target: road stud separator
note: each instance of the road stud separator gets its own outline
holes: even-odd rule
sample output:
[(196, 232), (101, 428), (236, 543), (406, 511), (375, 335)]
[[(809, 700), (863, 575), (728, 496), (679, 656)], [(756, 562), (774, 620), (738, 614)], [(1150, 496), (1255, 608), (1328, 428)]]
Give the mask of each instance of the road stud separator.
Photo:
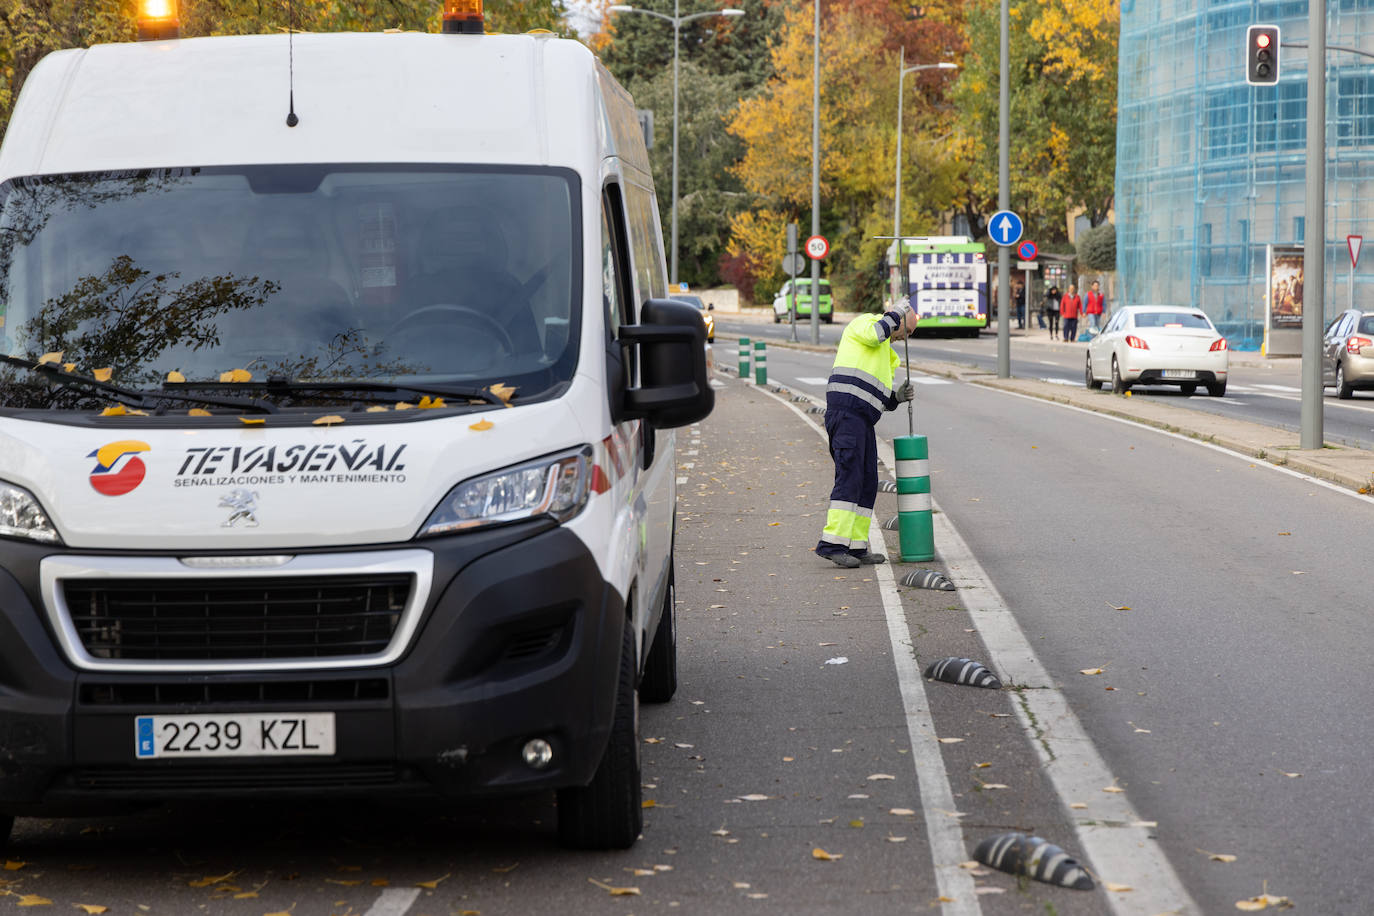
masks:
[(738, 355), (739, 364), (738, 368), (739, 378), (746, 379), (749, 377), (750, 369), (751, 340), (747, 337), (740, 337), (738, 340), (739, 344)]
[(754, 357), (755, 383), (760, 386), (767, 386), (766, 351), (766, 341), (756, 341), (754, 344)]

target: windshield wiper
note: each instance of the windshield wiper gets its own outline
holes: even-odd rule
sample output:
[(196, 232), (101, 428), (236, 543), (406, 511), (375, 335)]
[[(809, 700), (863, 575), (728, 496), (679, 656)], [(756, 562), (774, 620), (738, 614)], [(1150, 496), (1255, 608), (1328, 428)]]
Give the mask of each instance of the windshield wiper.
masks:
[(36, 371), (62, 386), (73, 385), (107, 393), (120, 403), (137, 408), (147, 407), (151, 400), (173, 401), (273, 413), (278, 409), (272, 404), (260, 401), (226, 397), (222, 398), (197, 395), (180, 395), (165, 390), (168, 383), (164, 383), (164, 390), (133, 389), (87, 376), (65, 371), (59, 363), (43, 363), (33, 360), (0, 354), (0, 363), (9, 364)]
[(391, 399), (374, 395), (396, 395), (407, 393), (482, 401), (497, 406), (503, 406), (507, 401), (488, 389), (471, 386), (452, 386), (415, 383), (397, 383), (366, 381), (318, 381), (292, 380), (273, 375), (265, 381), (253, 382), (193, 381), (164, 383), (164, 388), (195, 390), (215, 389), (246, 390), (273, 395), (312, 393), (347, 392), (375, 396), (351, 399), (378, 402)]

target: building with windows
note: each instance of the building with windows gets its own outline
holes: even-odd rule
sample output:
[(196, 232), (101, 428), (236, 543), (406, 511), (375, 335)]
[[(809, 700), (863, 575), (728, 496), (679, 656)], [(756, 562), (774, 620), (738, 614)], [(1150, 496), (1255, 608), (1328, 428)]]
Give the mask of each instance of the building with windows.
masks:
[[(1286, 46), (1307, 41), (1307, 0), (1121, 0), (1116, 199), (1118, 238), (1118, 300), (1123, 304), (1161, 303), (1193, 305), (1204, 309), (1240, 349), (1259, 348), (1265, 316), (1268, 246), (1302, 246), (1305, 234), (1306, 50)], [(1374, 310), (1374, 255), (1365, 256), (1352, 276), (1345, 236), (1352, 234), (1374, 237), (1374, 59), (1328, 49), (1327, 62), (1327, 171), (1325, 320), (1347, 307), (1349, 301)], [(1328, 0), (1327, 44), (1374, 50), (1374, 0)], [(1280, 80), (1276, 86), (1249, 86), (1245, 80), (1246, 27), (1263, 22), (1281, 26)]]

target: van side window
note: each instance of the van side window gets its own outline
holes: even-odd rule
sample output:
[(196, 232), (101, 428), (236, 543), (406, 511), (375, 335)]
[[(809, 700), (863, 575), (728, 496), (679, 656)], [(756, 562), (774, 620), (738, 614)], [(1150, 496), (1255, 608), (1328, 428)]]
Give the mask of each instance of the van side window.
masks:
[[(619, 339), (619, 328), (623, 325), (636, 323), (631, 275), (628, 269), (628, 252), (623, 208), (619, 188), (609, 184), (603, 191), (601, 219), (601, 275), (606, 324), (610, 337)], [(625, 354), (630, 361), (626, 366), (629, 379), (636, 379), (634, 357), (636, 352), (633, 348)]]
[(627, 184), (625, 191), (633, 256), (638, 305), (649, 298), (663, 298), (667, 296), (666, 276), (660, 227), (654, 195), (649, 189), (633, 184)]

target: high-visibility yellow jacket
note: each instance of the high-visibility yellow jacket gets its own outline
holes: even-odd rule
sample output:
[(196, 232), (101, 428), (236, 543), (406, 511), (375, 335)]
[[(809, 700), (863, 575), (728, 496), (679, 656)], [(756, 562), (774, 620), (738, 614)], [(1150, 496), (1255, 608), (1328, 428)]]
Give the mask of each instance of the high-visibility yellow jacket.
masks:
[(910, 306), (904, 302), (897, 308), (881, 315), (863, 314), (850, 321), (843, 332), (827, 387), (827, 409), (847, 410), (860, 414), (875, 424), (884, 410), (894, 410), (897, 404), (893, 388), (895, 371), (900, 361), (890, 342), (891, 335), (901, 323)]

